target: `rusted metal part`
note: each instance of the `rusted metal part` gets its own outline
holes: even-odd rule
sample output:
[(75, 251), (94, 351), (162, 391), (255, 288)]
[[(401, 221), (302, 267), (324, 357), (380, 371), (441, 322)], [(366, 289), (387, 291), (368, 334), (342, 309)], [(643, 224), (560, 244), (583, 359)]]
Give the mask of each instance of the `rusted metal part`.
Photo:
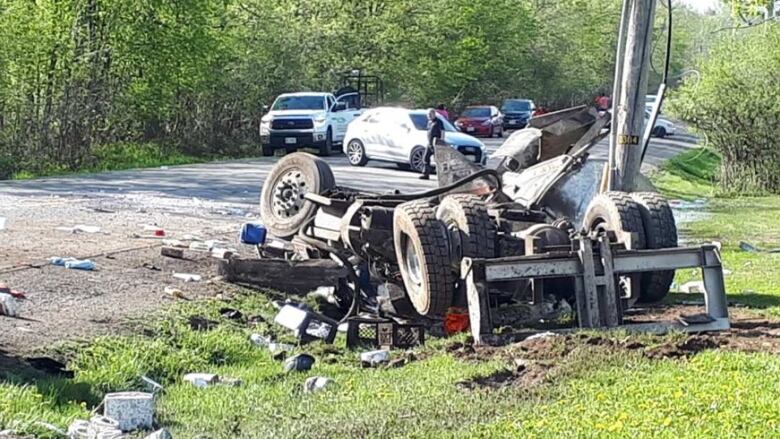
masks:
[(321, 286), (337, 286), (340, 279), (346, 278), (347, 270), (334, 261), (327, 259), (314, 259), (303, 261), (290, 261), (282, 259), (271, 259), (267, 258), (253, 259), (243, 259), (235, 257), (228, 259), (221, 259), (218, 263), (218, 274), (228, 282), (275, 289), (294, 294), (305, 294)]

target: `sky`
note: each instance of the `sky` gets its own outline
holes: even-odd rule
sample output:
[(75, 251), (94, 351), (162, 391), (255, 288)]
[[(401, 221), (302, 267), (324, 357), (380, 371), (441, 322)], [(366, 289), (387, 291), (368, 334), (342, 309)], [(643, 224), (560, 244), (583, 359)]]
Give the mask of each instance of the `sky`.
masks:
[[(686, 4), (690, 6), (695, 10), (701, 12), (705, 12), (718, 6), (719, 6), (720, 2), (719, 0), (676, 0), (682, 3)], [(673, 0), (673, 5), (675, 1)]]

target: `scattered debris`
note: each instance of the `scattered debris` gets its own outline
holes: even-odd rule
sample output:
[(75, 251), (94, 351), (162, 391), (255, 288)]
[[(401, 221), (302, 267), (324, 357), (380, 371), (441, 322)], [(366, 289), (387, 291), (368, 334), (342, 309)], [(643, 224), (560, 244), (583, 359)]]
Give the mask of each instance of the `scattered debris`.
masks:
[(155, 407), (153, 394), (140, 392), (120, 392), (107, 394), (103, 400), (104, 416), (116, 421), (120, 430), (124, 432), (139, 430), (145, 430), (153, 428), (153, 419)]
[(99, 226), (78, 225), (71, 227), (57, 227), (56, 230), (75, 234), (78, 233), (82, 233), (93, 234), (98, 233), (102, 230)]
[(88, 271), (94, 270), (96, 266), (95, 262), (89, 259), (81, 260), (71, 257), (50, 257), (49, 261), (51, 265), (59, 266), (63, 266), (69, 269), (76, 269)]
[(250, 335), (250, 340), (255, 346), (260, 347), (269, 347), (272, 342), (270, 337), (267, 337), (260, 334), (258, 334), (254, 333)]
[(550, 337), (558, 337), (561, 335), (559, 334), (548, 331), (544, 332), (543, 332), (531, 335), (529, 337), (525, 338), (525, 341), (529, 341), (542, 339)]
[(167, 430), (163, 428), (154, 432), (147, 436), (146, 437), (145, 439), (172, 439), (172, 435)]
[(247, 223), (242, 226), (240, 234), (240, 241), (242, 244), (253, 245), (263, 245), (266, 240), (267, 232), (264, 226), (260, 224), (256, 223)]
[(451, 307), (444, 316), (444, 326), (445, 334), (449, 336), (458, 333), (468, 331), (470, 323), (468, 310), (458, 307)]
[(384, 319), (377, 319), (357, 317), (358, 318), (350, 318), (347, 322), (347, 346), (351, 348), (360, 347), (391, 347), (403, 349), (424, 344), (426, 326), (419, 324), (399, 324), (392, 320)]
[(780, 253), (780, 248), (768, 249), (763, 249), (742, 241), (741, 240), (739, 246), (742, 251), (758, 253)]
[(173, 276), (174, 278), (182, 280), (185, 282), (198, 282), (202, 280), (202, 276), (197, 274), (181, 273), (174, 273)]
[(704, 294), (705, 290), (704, 281), (691, 281), (684, 284), (679, 287), (680, 292), (684, 293), (697, 294)]
[(231, 308), (225, 307), (219, 309), (219, 312), (222, 317), (231, 320), (237, 321), (241, 321), (244, 319), (244, 315), (238, 310)]
[(315, 358), (308, 354), (303, 353), (293, 356), (286, 360), (284, 364), (284, 368), (285, 372), (303, 371), (307, 371), (311, 369), (315, 362)]
[(0, 292), (0, 315), (3, 315), (11, 317), (17, 317), (19, 308), (18, 299), (9, 293)]
[(294, 331), (297, 337), (304, 341), (309, 341), (314, 338), (324, 339), (326, 343), (333, 343), (337, 332), (338, 322), (320, 314), (298, 308), (292, 305), (288, 304), (282, 307), (274, 320), (278, 324)]
[(375, 350), (361, 353), (360, 357), (363, 367), (375, 367), (381, 364), (389, 362), (390, 358), (390, 352), (386, 350)]
[(176, 247), (171, 247), (165, 246), (161, 248), (161, 255), (167, 257), (179, 259), (184, 259), (184, 249)]
[(307, 380), (304, 383), (304, 393), (312, 393), (320, 391), (325, 389), (325, 388), (333, 383), (333, 380), (326, 377), (316, 376), (305, 379)]
[(141, 266), (144, 268), (154, 271), (161, 271), (161, 268), (156, 266), (156, 265), (149, 263), (145, 263)]
[(74, 439), (93, 439), (97, 438), (104, 439), (117, 439), (122, 437), (122, 431), (119, 427), (119, 423), (113, 419), (103, 416), (93, 416), (90, 421), (80, 420), (73, 421), (70, 425), (67, 433), (63, 432), (63, 435)]
[(216, 247), (211, 249), (211, 256), (218, 259), (227, 259), (231, 257), (238, 252), (237, 250), (232, 248), (218, 248)]
[(183, 380), (190, 383), (197, 388), (204, 388), (215, 384), (219, 382), (219, 376), (215, 374), (205, 373), (190, 373), (183, 376)]
[(154, 237), (164, 237), (166, 236), (166, 232), (161, 228), (155, 225), (144, 225), (143, 230), (147, 232), (151, 232)]
[(293, 351), (295, 347), (293, 345), (282, 343), (269, 343), (268, 348), (271, 354), (275, 356), (281, 354), (285, 354)]
[(212, 329), (218, 326), (219, 324), (217, 321), (210, 320), (205, 317), (197, 315), (189, 316), (188, 323), (191, 329), (195, 331), (207, 331)]
[(192, 300), (184, 294), (184, 292), (177, 288), (171, 287), (165, 287), (164, 292), (167, 295), (177, 299), (190, 300)]
[(190, 243), (189, 248), (190, 250), (195, 251), (210, 251), (210, 248), (206, 243), (198, 241), (195, 241)]
[(168, 247), (183, 248), (187, 248), (190, 246), (185, 242), (180, 240), (174, 239), (166, 239), (162, 241), (163, 245), (164, 246)]
[(153, 394), (161, 393), (164, 389), (162, 385), (157, 382), (146, 376), (141, 376), (141, 380), (145, 383), (150, 392)]
[(5, 217), (0, 217), (0, 230), (4, 230), (6, 228), (6, 224), (7, 220)]

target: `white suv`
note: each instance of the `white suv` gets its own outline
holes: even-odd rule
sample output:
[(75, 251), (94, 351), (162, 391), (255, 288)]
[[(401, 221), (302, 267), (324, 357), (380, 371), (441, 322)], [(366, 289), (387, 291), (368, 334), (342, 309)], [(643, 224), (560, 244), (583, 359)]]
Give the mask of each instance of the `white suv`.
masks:
[(276, 98), (268, 113), (261, 118), (260, 134), (263, 156), (273, 155), (276, 149), (298, 150), (298, 148), (313, 147), (319, 150), (320, 155), (327, 156), (332, 152), (334, 145), (343, 141), (348, 124), (362, 113), (358, 103), (359, 99), (358, 93), (348, 93), (336, 98), (332, 93), (303, 92), (283, 94)]

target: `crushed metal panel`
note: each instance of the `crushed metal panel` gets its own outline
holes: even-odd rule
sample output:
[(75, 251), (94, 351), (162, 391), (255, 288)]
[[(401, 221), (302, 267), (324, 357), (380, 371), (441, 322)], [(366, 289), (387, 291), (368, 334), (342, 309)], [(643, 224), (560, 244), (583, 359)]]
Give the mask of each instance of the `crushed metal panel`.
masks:
[(542, 130), (541, 146), (538, 158), (539, 161), (544, 161), (565, 153), (580, 139), (585, 135), (598, 118), (598, 113), (594, 108), (586, 106), (580, 106), (551, 113), (529, 119), (529, 126)]
[[(464, 155), (450, 146), (441, 146), (437, 145), (434, 148), (437, 178), (440, 187), (448, 186), (483, 169), (481, 166), (471, 161)], [(448, 193), (475, 193), (479, 194), (489, 192), (491, 187), (490, 180), (483, 178), (477, 178), (477, 179), (451, 191)]]
[(536, 128), (524, 128), (513, 133), (503, 143), (491, 156), (491, 158), (510, 159), (514, 161), (508, 168), (513, 171), (519, 171), (529, 167), (538, 162), (539, 151), (541, 146), (542, 131)]
[(533, 166), (521, 172), (507, 172), (502, 175), (503, 188), (503, 192), (514, 201), (530, 209), (545, 193), (554, 182), (560, 178), (560, 174), (571, 162), (571, 157), (564, 155), (546, 161)]

